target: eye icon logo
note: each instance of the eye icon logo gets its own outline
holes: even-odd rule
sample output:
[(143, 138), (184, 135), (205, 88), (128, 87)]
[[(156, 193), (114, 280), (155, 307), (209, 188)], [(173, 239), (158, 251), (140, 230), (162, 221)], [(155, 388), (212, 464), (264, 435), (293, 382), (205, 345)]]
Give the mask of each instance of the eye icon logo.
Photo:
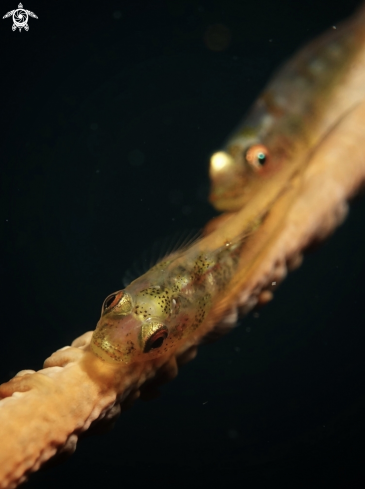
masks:
[(3, 16), (3, 19), (7, 18), (11, 16), (12, 16), (13, 20), (12, 30), (14, 31), (18, 28), (20, 32), (23, 27), (27, 32), (29, 30), (28, 21), (29, 16), (38, 19), (38, 18), (33, 12), (24, 9), (22, 4), (20, 3), (19, 2), (18, 8), (9, 12)]

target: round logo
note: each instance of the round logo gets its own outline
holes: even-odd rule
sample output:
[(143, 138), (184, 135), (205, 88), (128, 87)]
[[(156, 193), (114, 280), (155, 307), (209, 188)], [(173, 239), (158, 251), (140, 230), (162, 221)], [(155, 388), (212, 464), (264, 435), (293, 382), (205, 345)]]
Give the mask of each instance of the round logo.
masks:
[(25, 10), (20, 8), (21, 9), (16, 9), (13, 14), (13, 21), (16, 27), (20, 28), (20, 29), (24, 27), (27, 24), (28, 20), (28, 14)]

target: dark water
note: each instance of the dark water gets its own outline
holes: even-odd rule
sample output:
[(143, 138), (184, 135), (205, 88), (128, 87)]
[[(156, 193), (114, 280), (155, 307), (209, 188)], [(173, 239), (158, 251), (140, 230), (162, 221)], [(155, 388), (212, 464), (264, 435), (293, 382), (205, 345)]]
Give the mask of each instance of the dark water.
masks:
[[(96, 325), (104, 297), (120, 287), (124, 271), (143, 250), (161, 236), (204, 225), (215, 213), (207, 203), (207, 160), (236, 125), (273, 70), (300, 45), (353, 11), (356, 2), (315, 2), (215, 0), (144, 1), (106, 2), (58, 4), (33, 1), (25, 6), (40, 17), (29, 21), (29, 32), (11, 32), (12, 19), (1, 21), (2, 56), (1, 167), (2, 321), (0, 351), (0, 381), (4, 381), (23, 368), (39, 369), (48, 355)], [(121, 487), (151, 483), (173, 484), (244, 483), (257, 488), (262, 483), (284, 487), (364, 487), (365, 381), (365, 314), (364, 310), (365, 268), (364, 200), (354, 202), (349, 219), (321, 249), (307, 257), (301, 269), (290, 275), (277, 292), (274, 301), (263, 310), (244, 319), (232, 333), (215, 344), (200, 348), (198, 358), (183, 368), (173, 382), (163, 388), (162, 398), (146, 403), (139, 402), (121, 417), (112, 433), (81, 441), (74, 456), (61, 466), (33, 475), (27, 487)], [(223, 34), (204, 44), (204, 33), (213, 25), (224, 24)], [(222, 51), (211, 50), (218, 44), (222, 48), (230, 36), (230, 44)], [(16, 6), (7, 1), (2, 14)]]

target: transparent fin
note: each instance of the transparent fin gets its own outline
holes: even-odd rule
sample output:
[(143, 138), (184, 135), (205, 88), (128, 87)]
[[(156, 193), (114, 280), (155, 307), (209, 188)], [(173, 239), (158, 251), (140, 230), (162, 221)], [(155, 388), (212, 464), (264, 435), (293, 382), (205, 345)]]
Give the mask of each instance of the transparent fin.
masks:
[(194, 229), (190, 230), (187, 230), (164, 237), (155, 241), (152, 246), (144, 251), (139, 259), (135, 260), (129, 269), (127, 269), (123, 276), (122, 282), (124, 287), (128, 286), (133, 281), (144, 274), (154, 266), (166, 259), (169, 255), (183, 253), (188, 248), (198, 241), (201, 237), (201, 230)]

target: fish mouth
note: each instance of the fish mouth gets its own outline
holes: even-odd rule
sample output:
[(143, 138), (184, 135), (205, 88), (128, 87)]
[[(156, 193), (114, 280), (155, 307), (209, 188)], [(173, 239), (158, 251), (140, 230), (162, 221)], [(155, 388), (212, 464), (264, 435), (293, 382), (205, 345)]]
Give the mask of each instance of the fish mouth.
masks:
[(209, 202), (219, 211), (236, 211), (242, 208), (242, 200), (246, 199), (247, 191), (247, 178), (241, 175), (236, 175), (234, 179), (228, 182), (212, 182), (209, 198)]
[(90, 345), (91, 351), (97, 356), (104, 361), (121, 364), (119, 363), (127, 364), (131, 362), (131, 359), (135, 350), (135, 347), (131, 341), (124, 350), (120, 349), (109, 341), (106, 336), (103, 332), (99, 332), (95, 329)]
[(240, 209), (242, 196), (247, 188), (248, 184), (248, 174), (243, 163), (239, 157), (224, 151), (221, 151), (213, 154), (210, 160), (210, 166), (209, 171), (211, 183), (209, 201), (218, 211), (233, 210)]

